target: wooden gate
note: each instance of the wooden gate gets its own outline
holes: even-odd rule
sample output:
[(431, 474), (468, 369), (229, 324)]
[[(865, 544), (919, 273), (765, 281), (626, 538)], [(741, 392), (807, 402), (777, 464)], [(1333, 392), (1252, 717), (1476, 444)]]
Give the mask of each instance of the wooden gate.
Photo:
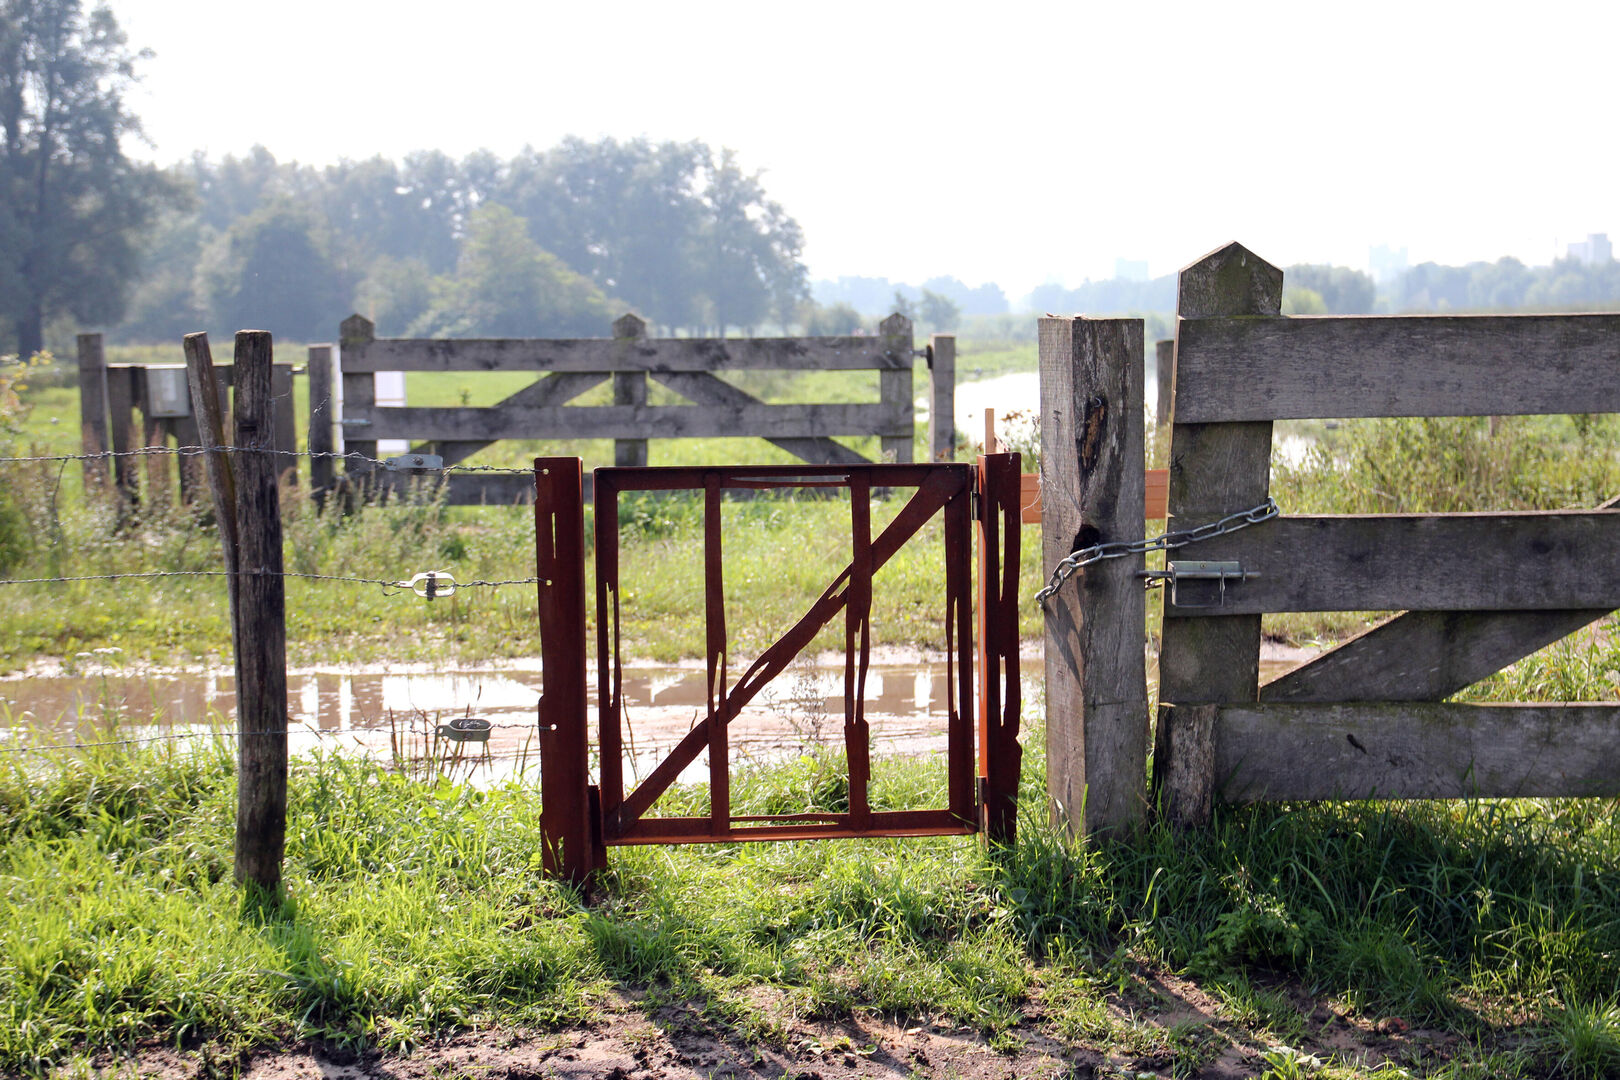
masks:
[[(1228, 565), (1224, 589), (1165, 599), (1155, 774), (1163, 809), (1174, 821), (1203, 821), (1214, 797), (1237, 802), (1371, 798), (1612, 796), (1620, 793), (1620, 707), (1612, 704), (1454, 704), (1448, 696), (1620, 606), (1620, 512), (1612, 504), (1595, 510), (1563, 512), (1285, 516), (1175, 551), (1170, 558)], [(1168, 509), (1178, 530), (1194, 527), (1266, 499), (1274, 419), (1620, 412), (1620, 315), (1280, 317), (1283, 272), (1234, 243), (1181, 272)], [(1402, 614), (1264, 686), (1258, 683), (1261, 614), (1266, 612), (1399, 610)]]
[[(544, 691), (539, 708), (543, 829), (547, 872), (581, 883), (604, 864), (607, 845), (958, 834), (982, 831), (994, 842), (1012, 841), (1021, 749), (1017, 742), (1019, 711), (1017, 593), (1019, 553), (1019, 455), (982, 456), (976, 467), (953, 463), (776, 467), (616, 468), (594, 470), (600, 780), (591, 782), (586, 685), (583, 471), (577, 457), (536, 460), (537, 569)], [(645, 779), (627, 793), (622, 773), (622, 672), (618, 635), (620, 606), (618, 497), (623, 492), (679, 490), (703, 492), (707, 713)], [(864, 702), (869, 659), (873, 575), (934, 517), (942, 516), (945, 572), (943, 585), (948, 662), (946, 805), (937, 809), (882, 811), (869, 805), (870, 749)], [(845, 620), (845, 739), (849, 773), (849, 805), (845, 812), (736, 816), (730, 804), (728, 725), (842, 610)], [(850, 561), (797, 622), (734, 679), (729, 674), (720, 511), (725, 493), (783, 492), (796, 489), (847, 489), (851, 508)], [(706, 750), (709, 755), (709, 815), (702, 817), (651, 817), (647, 811)], [(870, 498), (877, 489), (915, 489), (889, 524), (872, 536)], [(975, 665), (970, 555), (976, 523), (979, 556), (977, 679)], [(977, 742), (969, 708), (977, 698)]]

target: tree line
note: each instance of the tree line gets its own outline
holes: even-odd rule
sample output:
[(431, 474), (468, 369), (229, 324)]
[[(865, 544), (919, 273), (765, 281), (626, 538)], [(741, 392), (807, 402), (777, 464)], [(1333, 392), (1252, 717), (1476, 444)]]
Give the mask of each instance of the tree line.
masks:
[(703, 143), (568, 139), (546, 150), (528, 149), (507, 160), (483, 151), (459, 160), (437, 151), (317, 167), (280, 162), (265, 148), (215, 162), (199, 156), (174, 172), (189, 201), (167, 212), (152, 231), (123, 329), (133, 336), (168, 339), (183, 325), (241, 326), (274, 317), (280, 333), (303, 340), (330, 337), (337, 322), (352, 309), (371, 317), (383, 336), (562, 336), (603, 334), (614, 315), (633, 309), (658, 328), (723, 332), (793, 318), (807, 294), (800, 227), (764, 190), (759, 175), (743, 171), (730, 151), (715, 151)]
[(126, 339), (170, 340), (190, 330), (266, 326), (291, 339), (326, 340), (352, 309), (372, 316), (382, 334), (551, 335), (604, 333), (611, 316), (632, 308), (660, 329), (719, 332), (796, 319), (809, 298), (800, 227), (732, 153), (703, 143), (572, 139), (505, 158), (483, 151), (458, 160), (436, 150), (315, 167), (279, 161), (265, 148), (214, 162), (200, 155), (168, 169), (136, 162), (123, 149), (142, 129), (126, 101), (140, 59), (107, 9), (86, 10), (82, 0), (0, 0), (0, 351), (38, 352), (50, 327), (107, 326)]

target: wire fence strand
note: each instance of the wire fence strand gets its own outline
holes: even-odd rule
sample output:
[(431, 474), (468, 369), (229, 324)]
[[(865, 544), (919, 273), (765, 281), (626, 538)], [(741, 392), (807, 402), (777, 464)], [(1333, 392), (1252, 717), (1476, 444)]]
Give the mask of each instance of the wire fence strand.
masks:
[[(43, 752), (60, 752), (118, 746), (131, 746), (200, 738), (236, 739), (277, 735), (287, 736), (310, 735), (323, 738), (354, 734), (389, 735), (402, 735), (407, 738), (437, 738), (443, 742), (465, 745), (476, 740), (456, 740), (417, 728), (371, 727), (356, 727), (332, 729), (318, 729), (299, 725), (290, 727), (285, 731), (244, 731), (223, 728), (120, 739), (79, 742), (35, 744), (16, 746), (0, 746), (0, 754), (13, 754)], [(489, 722), (489, 730), (537, 730), (535, 723), (505, 723)]]
[(278, 448), (220, 445), (216, 446), (185, 446), (181, 447), (153, 446), (90, 453), (13, 456), (0, 457), (0, 464), (60, 463), (154, 456), (194, 457), (212, 453), (252, 453), (289, 457), (340, 461), (384, 470), (426, 474), (455, 472), (470, 473), (500, 473), (529, 476), (533, 474), (533, 468), (486, 465), (468, 465), (456, 464), (433, 467), (399, 467), (394, 460), (377, 458), (355, 452), (291, 450)]

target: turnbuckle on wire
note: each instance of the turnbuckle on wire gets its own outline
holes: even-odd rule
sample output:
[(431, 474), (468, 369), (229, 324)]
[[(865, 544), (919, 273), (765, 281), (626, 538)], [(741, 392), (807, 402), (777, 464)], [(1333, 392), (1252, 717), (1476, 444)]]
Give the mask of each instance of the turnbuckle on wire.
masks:
[(436, 598), (452, 596), (456, 590), (456, 582), (454, 576), (448, 571), (430, 571), (416, 574), (408, 581), (399, 582), (398, 587), (411, 589), (415, 594), (431, 601)]
[[(1168, 531), (1155, 538), (1139, 541), (1101, 543), (1074, 551), (1058, 563), (1045, 586), (1035, 594), (1036, 602), (1043, 605), (1077, 570), (1102, 561), (1160, 550), (1171, 550), (1238, 531), (1280, 516), (1280, 509), (1274, 499), (1268, 497), (1264, 502), (1248, 510), (1236, 512), (1213, 522), (1188, 530)], [(1235, 567), (1235, 572), (1203, 573), (1203, 579), (1219, 580), (1223, 602), (1226, 581), (1258, 576), (1253, 573), (1246, 573), (1237, 564), (1204, 564), (1208, 566)], [(1172, 603), (1175, 602), (1176, 577), (1195, 577), (1190, 564), (1172, 564), (1190, 567), (1187, 571), (1156, 571), (1146, 575), (1164, 577), (1172, 582)]]

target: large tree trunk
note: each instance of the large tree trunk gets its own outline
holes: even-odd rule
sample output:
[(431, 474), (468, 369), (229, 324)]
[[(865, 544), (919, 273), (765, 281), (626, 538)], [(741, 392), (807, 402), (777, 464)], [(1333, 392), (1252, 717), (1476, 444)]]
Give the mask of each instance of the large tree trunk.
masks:
[(34, 354), (43, 350), (43, 320), (41, 307), (36, 303), (28, 303), (17, 317), (16, 330), (18, 342), (18, 356), (25, 360)]

